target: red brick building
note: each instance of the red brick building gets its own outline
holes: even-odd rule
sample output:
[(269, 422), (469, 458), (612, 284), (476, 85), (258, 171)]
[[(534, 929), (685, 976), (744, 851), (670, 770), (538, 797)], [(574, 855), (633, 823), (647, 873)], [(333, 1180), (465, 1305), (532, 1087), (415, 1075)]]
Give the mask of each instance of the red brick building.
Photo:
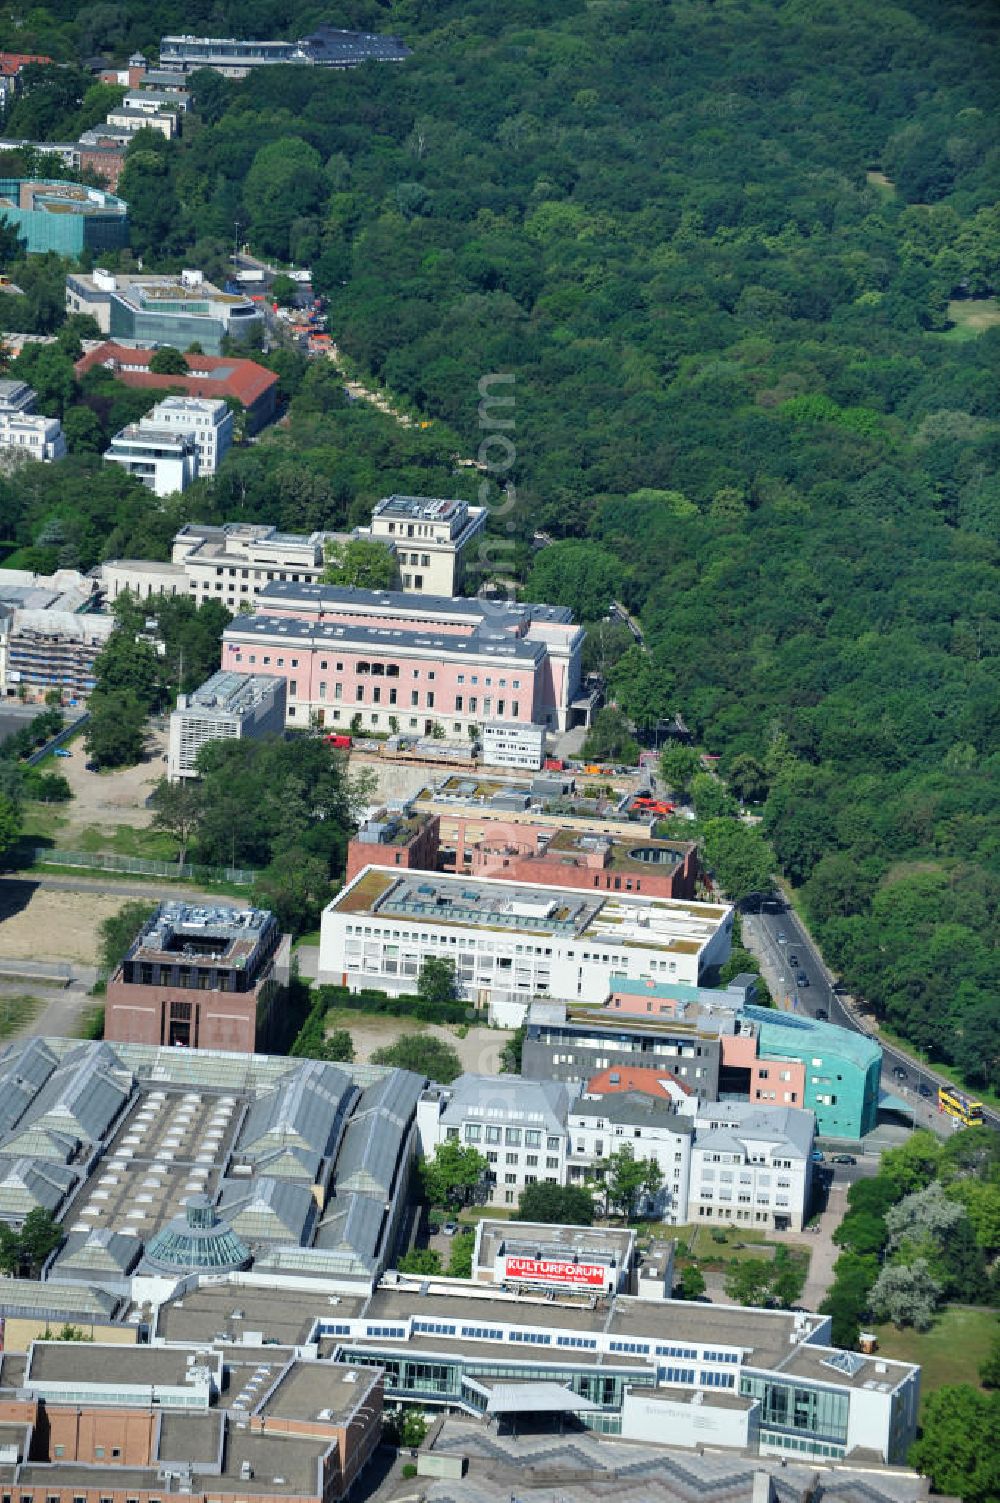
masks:
[(482, 878), (605, 891), (633, 892), (659, 898), (690, 899), (695, 896), (698, 868), (696, 843), (650, 839), (640, 834), (628, 839), (539, 823), (383, 810), (348, 844), (347, 883), (367, 865), (394, 866), (407, 869), (450, 870)]
[(178, 902), (163, 903), (136, 938), (106, 986), (105, 1037), (109, 1041), (251, 1053), (266, 1049), (275, 1037), (274, 1001), (280, 984), (288, 979), (290, 938), (282, 933), (273, 915), (261, 909), (205, 908)]
[(247, 431), (252, 434), (274, 419), (278, 376), (251, 360), (226, 356), (211, 356), (187, 353), (183, 356), (189, 368), (189, 375), (159, 375), (149, 370), (149, 364), (156, 351), (152, 349), (136, 349), (106, 340), (77, 361), (74, 368), (78, 379), (97, 366), (105, 368), (124, 384), (133, 388), (170, 391), (207, 399), (232, 397), (240, 402), (247, 414)]

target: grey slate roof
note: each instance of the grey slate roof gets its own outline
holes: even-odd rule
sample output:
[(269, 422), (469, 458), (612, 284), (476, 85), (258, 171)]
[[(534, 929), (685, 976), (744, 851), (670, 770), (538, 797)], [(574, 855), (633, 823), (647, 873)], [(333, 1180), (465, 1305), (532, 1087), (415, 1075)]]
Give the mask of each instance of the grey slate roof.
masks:
[(609, 1093), (597, 1099), (583, 1099), (573, 1102), (570, 1111), (570, 1118), (600, 1119), (616, 1125), (660, 1127), (678, 1135), (691, 1136), (694, 1131), (694, 1122), (691, 1117), (671, 1110), (666, 1098), (660, 1099), (641, 1092), (626, 1091)]
[(709, 1146), (732, 1152), (743, 1152), (750, 1143), (780, 1143), (789, 1157), (807, 1158), (812, 1146), (815, 1124), (814, 1114), (810, 1111), (784, 1106), (764, 1106), (746, 1100), (701, 1104), (697, 1115), (696, 1146), (700, 1148)]
[(565, 1132), (570, 1101), (570, 1094), (565, 1084), (551, 1080), (531, 1080), (511, 1075), (496, 1076), (465, 1073), (457, 1078), (447, 1090), (448, 1099), (441, 1116), (443, 1125), (459, 1125), (471, 1116), (486, 1121), (490, 1115), (499, 1121), (510, 1121), (551, 1133)]

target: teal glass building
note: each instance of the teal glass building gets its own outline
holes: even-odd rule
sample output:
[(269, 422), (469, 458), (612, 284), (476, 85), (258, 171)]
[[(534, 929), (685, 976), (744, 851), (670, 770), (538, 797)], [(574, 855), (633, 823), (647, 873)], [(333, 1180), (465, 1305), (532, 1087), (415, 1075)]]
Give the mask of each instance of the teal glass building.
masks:
[(41, 179), (0, 179), (0, 216), (25, 242), (28, 253), (55, 252), (65, 257), (78, 258), (85, 249), (97, 252), (127, 247), (129, 234), (126, 202), (107, 191), (61, 180)]

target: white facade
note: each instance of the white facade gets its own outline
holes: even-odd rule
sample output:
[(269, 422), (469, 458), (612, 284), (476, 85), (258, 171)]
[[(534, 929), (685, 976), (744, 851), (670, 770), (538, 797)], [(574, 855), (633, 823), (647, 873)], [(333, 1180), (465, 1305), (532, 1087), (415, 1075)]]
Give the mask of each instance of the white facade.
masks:
[(24, 382), (15, 380), (0, 380), (0, 448), (22, 458), (29, 457), (46, 463), (62, 458), (67, 451), (60, 420), (35, 413), (36, 395), (34, 390)]
[(138, 479), (159, 498), (184, 491), (198, 475), (197, 447), (193, 434), (156, 426), (143, 419), (140, 423), (129, 425), (116, 434), (104, 456), (105, 461), (117, 464)]
[(454, 596), (460, 592), (469, 544), (486, 529), (487, 508), (473, 506), (461, 500), (392, 495), (378, 502), (373, 511), (370, 533), (372, 538), (387, 541), (397, 554), (401, 589), (429, 595)]
[(416, 992), (420, 966), (429, 956), (453, 958), (461, 994), (486, 1009), (505, 1008), (504, 1016), (522, 1021), (532, 1000), (539, 996), (600, 1003), (608, 996), (612, 973), (639, 979), (682, 981), (695, 985), (706, 967), (725, 963), (731, 948), (732, 908), (625, 894), (499, 882), (473, 877), (397, 871), (372, 867), (364, 869), (325, 909), (321, 920), (320, 979), (348, 985), (354, 991), (370, 985), (396, 994)]
[(169, 140), (177, 133), (177, 115), (156, 110), (143, 110), (123, 105), (107, 114), (106, 120), (108, 125), (124, 130), (132, 134), (142, 129), (153, 129)]
[(544, 761), (546, 728), (542, 725), (492, 721), (482, 725), (482, 760), (485, 765), (536, 771), (540, 770)]
[(283, 733), (285, 713), (285, 685), (283, 679), (267, 676), (239, 675), (219, 671), (191, 695), (179, 695), (177, 707), (169, 719), (167, 780), (174, 782), (197, 776), (196, 759), (201, 747), (211, 741), (222, 739), (246, 739)]
[(699, 1103), (692, 1154), (688, 1220), (705, 1220), (719, 1224), (800, 1230), (806, 1219), (811, 1191), (815, 1120), (813, 1112), (783, 1107), (761, 1107), (755, 1103), (737, 1102)]
[(652, 1097), (622, 1091), (594, 1099), (583, 1099), (572, 1102), (568, 1120), (569, 1135), (568, 1184), (581, 1185), (588, 1176), (601, 1175), (611, 1156), (627, 1145), (637, 1160), (654, 1160), (661, 1170), (662, 1182), (659, 1192), (640, 1207), (641, 1214), (659, 1217), (670, 1224), (685, 1224), (689, 1219), (688, 1210), (692, 1152), (693, 1125), (690, 1117), (670, 1111)]
[(568, 1087), (553, 1081), (527, 1081), (518, 1076), (463, 1074), (448, 1087), (431, 1087), (418, 1103), (417, 1124), (422, 1156), (431, 1158), (438, 1144), (453, 1141), (475, 1149), (486, 1157), (493, 1178), (489, 1204), (513, 1208), (525, 1186), (541, 1181), (561, 1185), (566, 1183)]
[(759, 1408), (751, 1399), (741, 1400), (734, 1395), (704, 1394), (700, 1389), (687, 1393), (662, 1389), (629, 1388), (623, 1396), (621, 1415), (621, 1439), (662, 1445), (668, 1436), (670, 1445), (688, 1448), (709, 1446), (742, 1451), (758, 1450)]
[(59, 419), (31, 413), (10, 415), (0, 411), (0, 447), (10, 453), (44, 462), (61, 459), (68, 451)]
[(187, 396), (171, 396), (156, 404), (145, 419), (148, 423), (174, 431), (193, 434), (197, 448), (199, 475), (210, 475), (215, 473), (232, 444), (234, 423), (233, 413), (222, 399), (205, 399)]

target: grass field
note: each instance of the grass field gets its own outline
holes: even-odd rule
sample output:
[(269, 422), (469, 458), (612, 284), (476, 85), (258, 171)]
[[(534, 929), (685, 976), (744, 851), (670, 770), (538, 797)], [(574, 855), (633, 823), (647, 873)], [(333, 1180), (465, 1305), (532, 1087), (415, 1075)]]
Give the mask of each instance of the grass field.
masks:
[(28, 994), (19, 994), (10, 996), (0, 996), (0, 1039), (8, 1038), (24, 1029), (38, 1013), (43, 1005), (41, 999)]
[(980, 299), (953, 299), (948, 304), (948, 318), (953, 326), (939, 336), (955, 342), (963, 342), (976, 338), (986, 330), (1000, 324), (1000, 304), (993, 298)]
[(881, 171), (869, 170), (866, 174), (866, 179), (869, 185), (876, 187), (888, 196), (894, 196), (896, 191), (894, 183)]
[(888, 1357), (921, 1364), (922, 1368), (921, 1392), (922, 1396), (944, 1385), (963, 1383), (979, 1386), (978, 1368), (989, 1354), (998, 1322), (993, 1313), (981, 1307), (952, 1306), (944, 1310), (930, 1330), (922, 1333), (909, 1329), (900, 1329), (891, 1324), (876, 1326), (880, 1353)]

